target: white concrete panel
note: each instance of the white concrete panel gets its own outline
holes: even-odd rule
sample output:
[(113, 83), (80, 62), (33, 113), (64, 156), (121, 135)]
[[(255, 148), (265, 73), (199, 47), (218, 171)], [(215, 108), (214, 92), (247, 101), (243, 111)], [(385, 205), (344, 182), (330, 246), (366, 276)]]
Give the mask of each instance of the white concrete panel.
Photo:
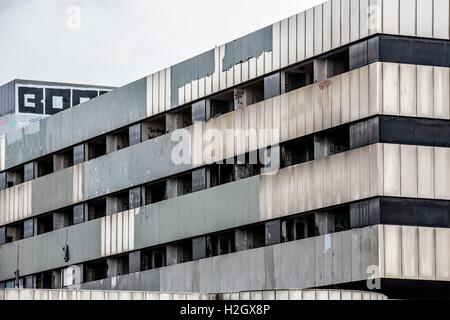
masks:
[(332, 10), (332, 19), (331, 17), (332, 23), (332, 48), (334, 49), (339, 47), (341, 43), (341, 0), (331, 0)]
[(402, 243), (401, 228), (403, 227), (397, 226), (385, 226), (384, 229), (384, 275), (389, 278), (400, 278), (402, 273), (401, 266), (402, 268), (402, 263), (401, 259), (402, 255)]
[(434, 0), (434, 13), (433, 17), (434, 25), (433, 29), (434, 33), (434, 38), (449, 39), (449, 32), (450, 28), (449, 26), (450, 14), (450, 10), (449, 8), (450, 4), (449, 0)]
[(407, 36), (415, 36), (416, 32), (416, 0), (400, 0), (400, 34)]
[[(264, 55), (264, 62), (265, 66), (264, 67), (264, 71), (265, 73), (269, 73), (272, 72), (273, 68), (272, 67), (272, 51), (270, 52), (265, 52)], [(248, 70), (248, 67), (247, 65), (247, 69)], [(243, 79), (242, 83), (244, 81)], [(247, 71), (247, 73), (249, 72)]]
[[(265, 71), (265, 55), (264, 53), (257, 57), (256, 66), (257, 64), (257, 76), (261, 76), (264, 75)], [(236, 69), (237, 65), (233, 68)], [(236, 76), (236, 72), (235, 70), (235, 74)], [(236, 77), (235, 78), (236, 80)]]
[(436, 229), (436, 281), (450, 281), (450, 229)]
[[(241, 64), (241, 76), (242, 82), (245, 82), (249, 80), (249, 62), (247, 61), (242, 63)], [(270, 66), (272, 65), (272, 52), (270, 52)], [(266, 58), (266, 62), (267, 64), (269, 60), (267, 59)]]
[(288, 98), (288, 116), (289, 126), (288, 130), (289, 134), (289, 139), (293, 139), (297, 137), (298, 137), (297, 128), (297, 117), (298, 113), (297, 108), (298, 104), (297, 103), (297, 92), (293, 91), (287, 94)]
[(345, 123), (350, 122), (350, 77), (349, 73), (345, 73), (341, 75), (341, 83), (340, 87), (341, 91), (341, 123)]
[(433, 37), (433, 1), (427, 0), (417, 0), (417, 36), (422, 37)]
[(431, 228), (419, 228), (419, 238), (419, 278), (422, 280), (435, 280), (436, 273), (435, 272), (435, 267), (436, 257), (435, 250), (436, 246), (435, 239), (435, 229)]
[(383, 65), (383, 113), (391, 115), (399, 115), (399, 64), (385, 63)]
[(178, 88), (178, 105), (181, 105), (185, 103), (185, 90), (184, 86), (180, 88)]
[(219, 74), (219, 89), (222, 90), (226, 89), (227, 82), (226, 75), (226, 71), (222, 71), (223, 69), (223, 61), (225, 54), (225, 45), (223, 45), (218, 47), (219, 51), (219, 66), (218, 70)]
[(450, 89), (449, 72), (449, 68), (434, 67), (434, 83), (433, 87), (434, 91), (433, 97), (434, 101), (433, 100), (434, 113), (433, 111), (434, 118), (446, 119), (450, 119), (450, 98), (449, 93)]
[(369, 66), (365, 66), (359, 69), (359, 116), (361, 119), (369, 116)]
[[(147, 78), (147, 116), (149, 116), (153, 115), (153, 108), (152, 110), (153, 104), (153, 76), (151, 75), (150, 74)], [(4, 169), (2, 168), (0, 168), (0, 169)]]
[(249, 80), (252, 79), (256, 78), (257, 74), (257, 62), (256, 58), (252, 58), (248, 61), (249, 63)]
[(152, 98), (153, 96), (153, 101), (152, 105), (153, 115), (155, 115), (159, 113), (159, 73), (154, 73), (153, 76), (153, 86), (152, 84), (153, 89)]
[(282, 23), (278, 22), (274, 24), (273, 25), (273, 48), (272, 55), (273, 63), (272, 61), (273, 70), (278, 70), (280, 67), (280, 59), (281, 51), (280, 53), (281, 47), (281, 31), (280, 33), (281, 28), (281, 24)]
[(350, 0), (350, 41), (353, 42), (359, 39), (359, 35), (360, 21), (359, 22), (360, 17), (359, 4), (360, 0)]
[(332, 122), (332, 108), (331, 101), (332, 89), (330, 85), (322, 90), (322, 99), (323, 119), (323, 128), (326, 129), (331, 128)]
[(389, 34), (398, 34), (399, 32), (399, 1), (401, 0), (390, 0), (386, 1), (383, 1), (383, 32)]
[(306, 41), (306, 49), (305, 54), (306, 54), (305, 58), (309, 58), (313, 56), (314, 54), (314, 9), (310, 9), (306, 11), (306, 33), (305, 37)]
[(314, 7), (314, 53), (317, 55), (323, 53), (323, 7), (324, 6), (321, 5)]
[(306, 134), (309, 134), (314, 132), (314, 98), (313, 91), (314, 90), (310, 89), (309, 90), (305, 90), (305, 106), (306, 106), (305, 110), (306, 120), (305, 118), (306, 124)]
[(418, 193), (418, 198), (434, 198), (434, 151), (432, 147), (428, 147), (418, 146)]
[(359, 36), (360, 38), (364, 38), (368, 36), (369, 34), (369, 0), (359, 0), (359, 13), (360, 17), (359, 21), (360, 25), (359, 30)]
[(297, 15), (297, 61), (301, 61), (305, 59), (306, 49), (305, 51), (306, 41), (306, 17), (305, 12), (303, 12)]
[(288, 20), (288, 49), (289, 47), (288, 54), (288, 64), (292, 64), (296, 62), (297, 62), (297, 17), (296, 15), (291, 17)]
[(188, 103), (192, 101), (192, 83), (188, 83), (184, 86), (185, 88), (185, 103)]
[(305, 115), (306, 109), (306, 98), (305, 91), (306, 90), (302, 89), (301, 90), (297, 90), (297, 117), (296, 115), (297, 123), (297, 132), (298, 136), (301, 136), (306, 134), (306, 113)]
[(365, 148), (361, 148), (359, 152), (360, 153), (360, 157), (359, 161), (360, 165), (360, 199), (370, 198), (370, 148), (366, 147)]
[(164, 112), (165, 110), (166, 100), (165, 102), (166, 96), (166, 91), (165, 93), (166, 87), (165, 89), (166, 83), (166, 78), (165, 80), (166, 74), (165, 70), (163, 70), (159, 72), (159, 102), (158, 109), (159, 113)]
[(331, 1), (330, 1), (323, 3), (323, 51), (326, 52), (331, 50), (332, 46), (332, 14), (331, 9), (332, 11), (332, 5)]
[(169, 110), (171, 107), (171, 69), (170, 67), (165, 69), (165, 82), (166, 80), (165, 87), (165, 110)]
[(331, 91), (332, 91), (331, 101), (332, 119), (332, 126), (337, 126), (342, 123), (341, 122), (341, 76), (340, 78), (339, 76), (332, 79)]
[(417, 66), (417, 117), (433, 117), (433, 67), (427, 66)]
[(384, 196), (400, 196), (400, 145), (384, 144), (384, 159), (383, 163), (384, 173)]
[(435, 199), (450, 199), (450, 148), (434, 148), (434, 166), (435, 172), (434, 170), (435, 178)]
[[(201, 98), (205, 97), (205, 85), (206, 77), (205, 77), (198, 79), (198, 97)], [(240, 64), (239, 66), (239, 72), (240, 70)]]
[(359, 86), (360, 84), (359, 73), (359, 69), (350, 72), (349, 77), (350, 75), (350, 121), (352, 121), (356, 120), (360, 118), (359, 110), (360, 106), (360, 90)]
[(381, 113), (382, 109), (382, 90), (383, 86), (382, 83), (382, 75), (383, 63), (374, 63), (369, 65), (369, 115), (375, 115)]
[(402, 279), (418, 279), (419, 272), (418, 269), (419, 264), (418, 236), (418, 232), (417, 228), (409, 228), (407, 227), (402, 229), (402, 237), (401, 241), (402, 245), (402, 258), (401, 256), (402, 264)]
[(323, 129), (323, 121), (322, 100), (322, 92), (319, 86), (315, 85), (312, 89), (313, 93), (313, 110), (314, 124), (313, 129), (316, 133), (317, 132)]
[(350, 41), (350, 0), (341, 0), (341, 46), (349, 43)]
[(226, 71), (226, 79), (227, 85), (226, 83), (227, 88), (229, 88), (234, 86), (234, 66), (232, 67)]
[(417, 172), (418, 174), (417, 151), (417, 146), (403, 145), (400, 146), (401, 158), (401, 197), (412, 197), (416, 198), (418, 194), (418, 179)]
[(368, 18), (369, 34), (372, 35), (377, 33), (381, 33), (383, 28), (382, 27), (383, 20), (382, 13), (383, 0), (370, 0), (369, 3), (370, 4), (368, 12)]
[(221, 63), (220, 48), (218, 47), (216, 47), (214, 51), (215, 61), (215, 70), (212, 76), (212, 92), (216, 92), (220, 90), (220, 67)]
[[(191, 83), (191, 92), (192, 96), (191, 97), (192, 101), (194, 101), (198, 99), (199, 95), (199, 81), (197, 80), (193, 80)], [(233, 77), (229, 77), (232, 79), (233, 79)], [(233, 71), (233, 69), (230, 70)]]
[(401, 64), (400, 67), (400, 116), (416, 116), (417, 105), (416, 102), (416, 82), (417, 68), (415, 65)]
[(361, 194), (360, 193), (361, 178), (360, 173), (360, 151), (361, 150), (358, 149), (350, 151), (351, 170), (350, 173), (350, 184), (351, 196), (350, 200), (353, 201), (360, 199)]

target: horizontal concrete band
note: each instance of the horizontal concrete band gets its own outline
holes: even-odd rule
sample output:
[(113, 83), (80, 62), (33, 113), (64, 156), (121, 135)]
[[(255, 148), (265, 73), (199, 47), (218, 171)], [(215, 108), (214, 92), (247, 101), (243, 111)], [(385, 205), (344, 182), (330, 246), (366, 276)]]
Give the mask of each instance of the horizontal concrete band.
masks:
[[(175, 165), (171, 159), (171, 154), (177, 142), (172, 142), (170, 134), (145, 142), (52, 174), (31, 181), (0, 192), (0, 197), (3, 208), (0, 212), (0, 225), (48, 212), (91, 199), (180, 173), (206, 163), (265, 147), (278, 141), (283, 142), (378, 114), (445, 119), (450, 119), (449, 89), (450, 69), (438, 67), (403, 65), (389, 63), (376, 63), (332, 78), (328, 87), (324, 88), (316, 84), (296, 90), (291, 92), (227, 114), (199, 125), (188, 128), (193, 135), (192, 152), (192, 165)], [(271, 129), (279, 132), (279, 137), (273, 138), (245, 136), (239, 141), (225, 139), (218, 147), (219, 151), (214, 159), (209, 159), (205, 156), (205, 146), (210, 144), (202, 141), (201, 134), (208, 129), (217, 129), (225, 135), (228, 129), (233, 133), (240, 129)]]
[[(133, 288), (140, 290), (210, 292), (233, 292), (259, 290), (277, 290), (310, 288), (372, 279), (385, 278), (450, 281), (449, 271), (450, 255), (450, 230), (446, 229), (386, 226), (381, 225), (362, 229), (343, 232), (325, 236), (292, 242), (210, 258), (114, 278), (113, 282), (109, 279), (83, 284), (82, 288), (86, 289), (107, 290), (111, 289), (122, 290)], [(417, 265), (417, 273), (411, 272), (411, 267)], [(416, 240), (415, 244), (411, 245), (408, 240)]]
[[(9, 244), (0, 247), (0, 258), (3, 263), (0, 272), (0, 280), (10, 279), (17, 267), (16, 263), (18, 254), (21, 274), (26, 275), (135, 250), (256, 223), (378, 196), (437, 199), (450, 199), (450, 149), (440, 148), (376, 144), (323, 159), (283, 169), (273, 176), (258, 176), (157, 203), (142, 208), (120, 213)], [(71, 261), (64, 264), (62, 246), (69, 244), (71, 255)]]
[(8, 289), (4, 290), (0, 290), (0, 301), (7, 300), (89, 300), (97, 301), (100, 300), (203, 300), (264, 300), (268, 301), (273, 300), (374, 300), (387, 300), (386, 296), (382, 294), (372, 292), (341, 290), (296, 290), (274, 291), (262, 291), (216, 294), (182, 293), (147, 292), (143, 291), (111, 291), (83, 290), (48, 290), (26, 289)]
[[(59, 115), (44, 120), (16, 141), (8, 141), (6, 167), (7, 169), (92, 138), (102, 133), (111, 131), (121, 127), (207, 96), (297, 63), (375, 34), (379, 33), (430, 38), (449, 39), (449, 4), (447, 0), (331, 0), (325, 3), (272, 25), (272, 51), (267, 48), (260, 55), (244, 57), (235, 56), (235, 52), (242, 51), (227, 52), (225, 48), (233, 42), (214, 48), (214, 65), (213, 72), (206, 72), (204, 76), (193, 76), (191, 81), (185, 80), (185, 85), (177, 88), (178, 92), (172, 92), (172, 84), (180, 82), (178, 77), (187, 78), (185, 74), (172, 74), (172, 67), (167, 68), (117, 90), (113, 93), (84, 104), (82, 108), (63, 112)], [(223, 61), (225, 57), (230, 55), (237, 63), (225, 70)], [(180, 64), (191, 65), (195, 57)], [(172, 103), (172, 95), (178, 96), (178, 103)]]
[[(186, 293), (172, 293), (133, 291), (108, 291), (86, 290), (76, 290), (72, 289), (68, 290), (23, 289), (5, 289), (0, 291), (0, 301), (7, 300), (82, 300), (86, 301), (111, 300), (217, 300), (217, 294)], [(363, 297), (366, 293), (360, 293)]]

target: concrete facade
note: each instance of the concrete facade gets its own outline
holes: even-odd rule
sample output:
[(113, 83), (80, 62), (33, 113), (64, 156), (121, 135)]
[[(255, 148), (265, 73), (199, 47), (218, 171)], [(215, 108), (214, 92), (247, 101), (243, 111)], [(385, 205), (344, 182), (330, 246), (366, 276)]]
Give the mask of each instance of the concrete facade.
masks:
[[(450, 286), (450, 137), (450, 50), (449, 1), (333, 0), (311, 9), (59, 113), (0, 138), (0, 288), (45, 289), (75, 288), (93, 290), (89, 298), (106, 296), (98, 290), (140, 291), (138, 297), (145, 297), (148, 291), (222, 294), (221, 299), (268, 297), (326, 298), (349, 299), (353, 294), (309, 290), (335, 287), (348, 290), (369, 290), (398, 297), (442, 298), (437, 291), (420, 293), (420, 285)], [(11, 89), (7, 86), (2, 87), (2, 102)], [(176, 138), (180, 132), (191, 136), (186, 140)], [(36, 293), (24, 291), (23, 296), (34, 297)], [(384, 291), (375, 284), (387, 283)], [(213, 144), (208, 135), (219, 137)], [(11, 290), (7, 295), (21, 297)]]

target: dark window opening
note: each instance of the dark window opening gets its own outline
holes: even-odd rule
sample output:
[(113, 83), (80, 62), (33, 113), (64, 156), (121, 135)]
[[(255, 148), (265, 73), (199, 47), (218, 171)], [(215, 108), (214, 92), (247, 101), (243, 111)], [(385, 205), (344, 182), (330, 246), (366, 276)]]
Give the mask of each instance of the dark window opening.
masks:
[(53, 231), (53, 214), (48, 214), (50, 215), (38, 216), (40, 217), (36, 218), (37, 224), (37, 232), (38, 236), (40, 234), (47, 233)]
[(7, 172), (7, 187), (9, 188), (22, 183), (24, 182), (24, 166), (21, 166), (21, 167), (14, 169), (11, 170)]
[(345, 207), (340, 207), (334, 210), (335, 222), (335, 232), (342, 232), (351, 229), (350, 222), (350, 211), (348, 206), (343, 206)]
[(89, 221), (103, 217), (106, 215), (106, 198), (102, 198), (102, 199), (93, 200), (87, 203), (88, 218), (88, 222)]
[(215, 256), (229, 254), (235, 252), (235, 236), (234, 232), (228, 232), (226, 233), (218, 234), (210, 236), (209, 242), (210, 240), (208, 256)]
[(99, 138), (91, 141), (87, 143), (88, 155), (88, 160), (91, 160), (102, 156), (106, 154), (107, 148), (107, 141), (106, 136), (103, 136)]
[(109, 215), (129, 210), (130, 206), (129, 199), (129, 191), (122, 191), (124, 192), (117, 193), (106, 198), (106, 214)]
[(142, 141), (145, 141), (153, 139), (163, 135), (167, 133), (166, 125), (166, 121), (165, 117), (160, 117), (156, 119), (149, 120), (142, 122), (142, 129), (141, 127), (142, 133), (141, 132), (142, 137)]
[[(108, 154), (125, 148), (129, 146), (129, 134), (128, 127), (127, 129), (123, 129), (110, 134), (106, 135), (106, 153)], [(99, 150), (95, 152), (104, 152)], [(104, 154), (102, 154), (97, 156), (96, 157), (100, 156)], [(101, 149), (104, 146), (100, 146)]]
[(54, 172), (53, 157), (54, 156), (47, 156), (49, 157), (42, 158), (36, 161), (37, 167), (37, 177), (41, 177), (52, 173)]
[(165, 266), (166, 264), (166, 259), (165, 248), (156, 248), (152, 249), (142, 250), (142, 265), (141, 267), (143, 271), (160, 268)]
[(166, 200), (166, 181), (162, 181), (156, 183), (150, 184), (145, 186), (145, 205), (155, 203)]
[(24, 230), (24, 226), (23, 222), (19, 222), (6, 226), (6, 243), (9, 243), (23, 239)]
[(281, 152), (281, 167), (287, 167), (307, 162), (314, 160), (314, 141), (312, 137), (301, 138), (286, 143), (282, 145)]
[(192, 174), (190, 173), (186, 174), (185, 174), (178, 177), (177, 180), (181, 188), (181, 192), (178, 192), (178, 196), (186, 195), (187, 194), (192, 193)]
[(215, 96), (209, 100), (209, 118), (215, 118), (227, 113), (228, 113), (234, 110), (235, 106), (235, 93), (232, 91), (228, 91)]
[(313, 63), (309, 63), (304, 65), (296, 66), (286, 70), (284, 74), (284, 80), (285, 92), (289, 92), (306, 86), (310, 85), (314, 82), (314, 78)]
[(54, 157), (54, 163), (53, 168), (55, 172), (70, 167), (74, 165), (73, 156), (73, 149), (69, 149), (55, 154)]
[(47, 271), (45, 272), (39, 273), (35, 275), (35, 288), (40, 289), (52, 289), (52, 273), (51, 271)]
[(343, 127), (327, 131), (323, 133), (314, 136), (314, 159), (316, 160), (344, 152), (350, 150), (350, 134), (348, 125)]
[(57, 211), (58, 212), (53, 213), (53, 229), (56, 230), (70, 226), (74, 224), (73, 209), (74, 208), (65, 208)]
[(232, 182), (234, 181), (234, 165), (232, 164), (212, 164), (210, 167), (210, 171), (211, 187), (213, 187)]
[(84, 277), (83, 282), (90, 282), (105, 279), (107, 278), (107, 272), (108, 268), (107, 261), (105, 260), (99, 260), (101, 261), (89, 262), (85, 263), (84, 266)]
[(298, 217), (290, 218), (286, 220), (286, 230), (285, 241), (295, 241), (304, 239), (315, 236), (315, 226), (314, 215), (304, 215)]

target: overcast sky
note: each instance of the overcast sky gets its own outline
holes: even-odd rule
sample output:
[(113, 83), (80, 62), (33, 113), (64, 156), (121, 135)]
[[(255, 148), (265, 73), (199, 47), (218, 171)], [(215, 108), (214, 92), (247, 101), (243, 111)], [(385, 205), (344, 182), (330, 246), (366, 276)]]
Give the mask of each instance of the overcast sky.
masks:
[(0, 0), (0, 85), (16, 78), (92, 84), (120, 86), (232, 40), (325, 1), (322, 0)]

